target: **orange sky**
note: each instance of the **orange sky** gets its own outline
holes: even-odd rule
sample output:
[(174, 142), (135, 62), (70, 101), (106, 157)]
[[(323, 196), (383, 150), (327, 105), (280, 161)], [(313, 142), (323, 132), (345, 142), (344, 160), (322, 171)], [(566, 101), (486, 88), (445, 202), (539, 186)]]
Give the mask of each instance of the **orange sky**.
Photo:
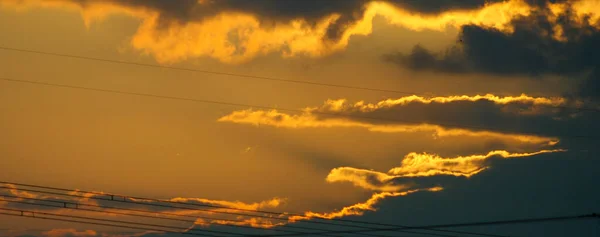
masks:
[[(471, 180), (490, 172), (506, 158), (515, 164), (557, 156), (566, 156), (579, 149), (562, 133), (573, 123), (583, 127), (596, 116), (560, 108), (593, 108), (597, 103), (567, 96), (579, 86), (570, 76), (549, 72), (538, 75), (490, 73), (483, 71), (462, 74), (439, 71), (419, 71), (397, 65), (383, 58), (392, 53), (410, 54), (413, 46), (420, 45), (434, 52), (441, 52), (456, 44), (463, 26), (476, 26), (499, 34), (510, 35), (516, 31), (511, 21), (541, 9), (519, 0), (513, 0), (472, 8), (426, 13), (384, 1), (369, 1), (341, 27), (337, 38), (328, 38), (329, 33), (349, 16), (341, 10), (310, 17), (283, 18), (254, 12), (224, 8), (205, 16), (194, 11), (211, 5), (200, 2), (184, 16), (179, 16), (165, 8), (107, 1), (90, 1), (82, 5), (72, 0), (0, 0), (0, 47), (15, 48), (132, 62), (303, 81), (308, 84), (278, 82), (223, 75), (110, 63), (20, 52), (0, 49), (0, 78), (35, 81), (183, 98), (273, 107), (269, 109), (199, 103), (0, 81), (0, 157), (0, 180), (107, 192), (244, 208), (305, 213), (310, 217), (339, 218), (380, 212), (380, 203), (417, 195), (444, 195), (453, 185), (408, 182), (403, 179), (452, 176), (468, 185)], [(589, 31), (600, 30), (600, 1), (582, 0), (570, 5), (550, 4), (548, 20), (556, 29), (547, 39), (568, 44), (571, 39), (566, 37), (557, 16), (573, 10), (576, 27), (590, 25)], [(47, 229), (40, 236), (99, 236), (110, 229), (36, 220), (30, 222), (0, 215), (0, 229), (10, 228), (13, 236), (19, 236), (24, 228)], [(288, 223), (239, 217), (250, 225), (261, 226), (284, 225)], [(384, 89), (388, 92), (313, 85), (309, 83), (331, 84)], [(13, 190), (12, 195), (47, 198)], [(210, 226), (211, 222), (200, 218), (196, 224)], [(487, 121), (506, 121), (497, 126)]]

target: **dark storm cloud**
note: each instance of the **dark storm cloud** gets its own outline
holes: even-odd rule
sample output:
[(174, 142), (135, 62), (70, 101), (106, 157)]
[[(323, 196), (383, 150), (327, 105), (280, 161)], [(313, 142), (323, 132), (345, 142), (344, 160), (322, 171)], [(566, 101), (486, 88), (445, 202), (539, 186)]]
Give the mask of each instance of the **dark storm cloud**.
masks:
[[(508, 159), (495, 162), (492, 168), (463, 182), (459, 180), (445, 180), (446, 187), (444, 191), (433, 193), (423, 192), (401, 197), (385, 199), (379, 206), (378, 212), (367, 213), (359, 219), (373, 222), (392, 223), (402, 223), (406, 225), (424, 225), (486, 221), (582, 214), (598, 212), (600, 205), (597, 201), (600, 196), (599, 190), (593, 188), (600, 175), (596, 170), (600, 161), (595, 155), (598, 149), (588, 155), (577, 152), (556, 153), (522, 159)], [(551, 222), (541, 225), (508, 225), (499, 227), (487, 226), (471, 229), (459, 229), (461, 230), (512, 236), (522, 236), (535, 235), (551, 237), (566, 236), (591, 236), (598, 232), (596, 220), (589, 222), (580, 221), (572, 222)], [(590, 143), (579, 147), (589, 148)]]
[[(487, 100), (479, 100), (477, 101), (457, 101), (446, 103), (412, 103), (384, 108), (371, 111), (362, 111), (350, 109), (343, 111), (343, 115), (348, 115), (350, 119), (368, 123), (385, 125), (406, 124), (419, 124), (424, 123), (441, 125), (447, 128), (464, 128), (474, 131), (489, 131), (502, 133), (525, 134), (553, 137), (598, 136), (593, 132), (598, 130), (598, 122), (600, 118), (600, 110), (581, 110), (567, 107), (571, 105), (558, 107), (541, 105), (533, 105), (526, 103), (497, 104)], [(331, 116), (315, 114), (325, 119)], [(394, 118), (401, 118), (400, 121)]]
[[(454, 45), (442, 52), (433, 52), (418, 45), (414, 47), (411, 53), (407, 54), (398, 53), (385, 56), (386, 60), (396, 63), (413, 70), (422, 71), (432, 71), (448, 73), (485, 73), (501, 75), (525, 75), (536, 76), (546, 74), (552, 74), (570, 77), (586, 78), (578, 94), (588, 97), (598, 97), (598, 84), (600, 79), (598, 71), (600, 64), (600, 31), (598, 25), (593, 25), (588, 18), (578, 19), (571, 9), (557, 16), (553, 15), (548, 9), (543, 8), (529, 15), (514, 19), (511, 23), (515, 31), (511, 33), (502, 32), (496, 29), (473, 25), (462, 26), (459, 41)], [(563, 31), (562, 35), (557, 33), (558, 27)], [(551, 17), (558, 17), (556, 22), (550, 20)], [(561, 35), (562, 40), (556, 39), (555, 35)]]
[[(304, 0), (300, 1), (272, 0), (207, 0), (202, 3), (197, 0), (180, 0), (176, 1), (158, 0), (133, 0), (129, 1), (111, 0), (108, 1), (118, 5), (136, 8), (150, 9), (158, 12), (162, 25), (177, 21), (182, 23), (201, 20), (225, 12), (240, 12), (254, 14), (260, 19), (263, 25), (268, 26), (278, 21), (286, 21), (294, 19), (306, 19), (310, 24), (314, 24), (319, 20), (334, 13), (342, 15), (328, 30), (327, 38), (336, 39), (348, 24), (360, 19), (365, 9), (365, 4), (374, 0)], [(475, 9), (483, 6), (487, 3), (500, 2), (504, 0), (384, 0), (380, 2), (387, 2), (410, 11), (425, 14), (434, 14), (452, 10), (467, 9)], [(72, 0), (83, 7), (94, 3), (93, 0)]]
[(260, 111), (246, 110), (236, 111), (219, 119), (220, 122), (231, 122), (243, 124), (262, 124), (286, 128), (335, 127), (361, 127), (377, 132), (410, 132), (423, 131), (432, 132), (441, 136), (455, 136), (462, 135), (503, 139), (515, 139), (521, 142), (540, 145), (544, 144), (553, 145), (553, 141), (569, 138), (595, 139), (600, 128), (597, 122), (600, 118), (600, 110), (592, 106), (581, 108), (568, 99), (562, 98), (552, 99), (548, 98), (518, 97), (497, 97), (490, 94), (485, 97), (470, 97), (466, 96), (446, 97), (436, 97), (430, 101), (420, 97), (405, 97), (381, 101), (370, 104), (363, 102), (348, 102), (344, 100), (330, 100), (323, 107), (313, 108), (315, 112), (294, 115), (275, 111)]
[[(375, 0), (303, 0), (299, 1), (273, 0), (207, 0), (203, 1), (193, 0), (180, 0), (176, 1), (160, 0), (132, 0), (128, 1), (114, 0), (108, 0), (111, 2), (126, 6), (147, 8), (158, 11), (165, 16), (186, 20), (213, 15), (223, 12), (231, 11), (251, 13), (255, 14), (261, 17), (273, 19), (291, 19), (296, 18), (317, 19), (333, 13), (349, 15), (362, 12), (365, 3), (371, 2)], [(433, 14), (451, 10), (466, 9), (473, 9), (482, 7), (487, 3), (501, 2), (504, 0), (383, 0), (382, 2), (387, 2), (414, 12)], [(93, 2), (93, 0), (73, 0), (74, 2), (85, 6)], [(531, 2), (536, 2), (533, 0), (528, 0)]]

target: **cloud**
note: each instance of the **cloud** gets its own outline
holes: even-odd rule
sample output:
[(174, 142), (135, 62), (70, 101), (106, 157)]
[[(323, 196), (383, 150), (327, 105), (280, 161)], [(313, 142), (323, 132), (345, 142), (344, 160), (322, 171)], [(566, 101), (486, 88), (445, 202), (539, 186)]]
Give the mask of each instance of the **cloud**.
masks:
[(47, 231), (42, 234), (46, 237), (98, 237), (103, 236), (94, 231), (95, 230), (78, 231), (75, 229), (56, 229), (48, 231)]
[(232, 202), (233, 201), (213, 200), (198, 198), (183, 198), (179, 197), (177, 198), (173, 198), (168, 201), (179, 202), (197, 204), (203, 204), (210, 205), (219, 206), (227, 208), (233, 208), (249, 210), (254, 210), (270, 208), (276, 208), (281, 206), (285, 201), (285, 199), (279, 198), (275, 198), (268, 200), (256, 203), (246, 203), (238, 201)]
[(511, 153), (507, 151), (500, 150), (496, 151), (492, 151), (484, 155), (461, 156), (452, 158), (443, 158), (437, 155), (424, 153), (420, 154), (416, 153), (410, 153), (404, 158), (400, 167), (395, 167), (388, 171), (391, 174), (401, 177), (417, 177), (422, 176), (445, 175), (461, 176), (470, 177), (479, 173), (488, 168), (486, 161), (493, 157), (510, 158), (519, 158), (533, 156), (548, 153), (563, 152), (567, 150), (557, 149), (555, 150), (544, 150), (528, 153)]
[(330, 171), (329, 175), (327, 176), (326, 181), (331, 183), (338, 182), (349, 182), (354, 184), (355, 186), (370, 190), (382, 191), (387, 192), (393, 192), (403, 190), (408, 190), (410, 187), (410, 185), (402, 184), (396, 184), (389, 182), (397, 177), (388, 174), (375, 171), (360, 169), (349, 167), (339, 167), (341, 168), (336, 168)]
[(423, 191), (436, 192), (444, 189), (440, 187), (431, 187), (433, 188), (419, 189), (415, 189), (399, 192), (388, 192), (374, 193), (367, 201), (360, 203), (354, 204), (341, 209), (343, 210), (326, 213), (305, 212), (304, 217), (295, 216), (290, 219), (294, 221), (313, 218), (324, 218), (328, 219), (341, 218), (347, 216), (359, 216), (363, 215), (367, 211), (375, 211), (377, 210), (375, 206), (382, 200), (388, 197), (392, 197), (405, 196), (417, 192)]
[(597, 97), (598, 94), (587, 88), (597, 88), (599, 79), (597, 70), (600, 62), (600, 8), (600, 1), (594, 0), (584, 0), (564, 3), (547, 4), (528, 15), (522, 15), (512, 19), (509, 24), (514, 31), (505, 31), (480, 25), (470, 24), (461, 26), (460, 41), (442, 52), (433, 52), (419, 45), (415, 46), (410, 54), (398, 53), (386, 55), (387, 60), (417, 71), (433, 71), (447, 73), (485, 73), (501, 75), (526, 75), (535, 76), (549, 74), (572, 77), (584, 78), (584, 85), (576, 93), (585, 97)]
[[(181, 219), (182, 214), (186, 217), (194, 217), (196, 225), (229, 224), (262, 227), (271, 227), (280, 224), (269, 219), (269, 214), (262, 218), (242, 215), (254, 210), (266, 210), (279, 208), (287, 201), (281, 197), (254, 203), (246, 203), (239, 201), (214, 200), (199, 198), (183, 198), (179, 197), (166, 200), (174, 203), (168, 203), (151, 200), (139, 199), (121, 196), (113, 196), (117, 202), (111, 201), (111, 195), (95, 192), (98, 194), (73, 192), (67, 194), (76, 196), (67, 196), (23, 191), (17, 190), (18, 186), (10, 185), (4, 185), (5, 189), (0, 189), (0, 195), (6, 195), (10, 197), (0, 197), (0, 207), (29, 211), (33, 211), (56, 214), (81, 215), (86, 216), (90, 215), (105, 218), (113, 218), (116, 213), (102, 213), (93, 211), (106, 211), (126, 214), (147, 215), (136, 210), (156, 212), (158, 216)], [(100, 207), (115, 207), (121, 209), (102, 208)], [(191, 205), (203, 205), (195, 207)], [(83, 210), (93, 210), (91, 212)], [(263, 215), (259, 213), (255, 215)]]
[[(275, 216), (282, 219), (272, 219), (267, 216), (263, 217), (252, 217), (238, 216), (229, 220), (215, 220), (208, 218), (199, 218), (185, 231), (192, 231), (197, 229), (216, 228), (226, 228), (223, 230), (236, 230), (229, 227), (218, 226), (214, 224), (227, 225), (242, 225), (260, 228), (275, 228), (297, 222), (303, 220), (307, 220), (315, 218), (340, 218), (346, 216), (351, 216), (362, 215), (367, 211), (376, 211), (376, 205), (382, 200), (389, 197), (405, 196), (416, 192), (425, 191), (433, 192), (442, 190), (441, 186), (432, 188), (408, 189), (401, 191), (375, 193), (366, 201), (344, 207), (339, 211), (320, 213), (309, 211), (305, 212), (305, 216), (283, 215)], [(126, 237), (149, 236), (162, 236), (162, 234), (157, 232), (141, 232), (133, 234), (110, 234), (105, 232), (94, 230), (58, 229), (42, 232), (43, 237)], [(215, 201), (206, 199), (190, 198), (175, 198), (169, 200), (188, 203), (206, 203), (222, 205), (228, 207), (240, 208), (246, 207), (251, 210), (278, 207), (282, 201), (276, 199), (252, 204), (247, 204), (239, 202)], [(180, 211), (170, 210), (164, 210), (160, 213), (194, 214), (195, 210), (184, 210)], [(31, 198), (39, 198), (51, 201), (53, 197), (49, 197), (42, 195), (28, 194), (27, 196)], [(46, 212), (58, 214), (65, 214), (59, 206), (57, 208)], [(97, 217), (104, 218), (114, 219), (114, 215), (106, 214), (97, 214)], [(90, 215), (83, 215), (83, 212), (75, 212), (75, 210), (68, 210), (73, 212), (67, 214), (90, 217)], [(20, 208), (32, 211), (39, 211), (39, 209), (24, 206), (20, 206)], [(210, 218), (219, 217), (219, 214), (211, 214)], [(101, 195), (87, 195), (88, 198), (96, 197)], [(133, 209), (142, 210), (147, 210), (137, 206)], [(127, 199), (132, 202), (140, 200), (131, 199)], [(154, 203), (151, 201), (142, 201), (146, 203)], [(143, 221), (138, 219), (134, 220), (138, 222)], [(266, 231), (258, 229), (255, 231)], [(128, 213), (128, 211), (118, 211)], [(126, 206), (131, 205), (126, 203)]]
[(360, 101), (353, 104), (348, 104), (346, 100), (329, 100), (325, 102), (325, 105), (320, 108), (315, 108), (312, 110), (331, 111), (337, 112), (344, 111), (353, 111), (370, 112), (382, 109), (391, 108), (397, 106), (405, 106), (413, 103), (416, 104), (446, 104), (456, 102), (470, 102), (487, 101), (497, 105), (519, 104), (535, 106), (560, 106), (565, 104), (566, 100), (563, 98), (557, 97), (553, 98), (539, 97), (533, 97), (523, 94), (519, 96), (507, 96), (503, 97), (491, 94), (484, 95), (480, 95), (470, 96), (466, 95), (448, 96), (440, 96), (427, 98), (425, 97), (415, 95), (407, 96), (396, 99), (389, 99), (381, 101), (375, 104), (367, 103)]
[(113, 14), (122, 14), (143, 20), (130, 42), (132, 47), (142, 52), (153, 55), (159, 63), (173, 63), (192, 58), (203, 57), (211, 57), (226, 63), (242, 63), (261, 55), (279, 53), (284, 57), (306, 56), (311, 57), (321, 57), (346, 49), (351, 37), (359, 35), (371, 35), (373, 28), (373, 19), (377, 16), (382, 16), (389, 24), (417, 31), (424, 30), (444, 31), (449, 27), (459, 27), (470, 24), (497, 29), (502, 32), (512, 32), (512, 27), (506, 23), (519, 16), (528, 16), (535, 7), (522, 0), (500, 1), (459, 1), (448, 0), (442, 1), (411, 1), (405, 0), (383, 1), (355, 0), (338, 0), (324, 1), (316, 0), (285, 2), (274, 0), (247, 1), (237, 0), (209, 1), (186, 0), (177, 2), (152, 0), (121, 1), (61, 0), (46, 1), (32, 0), (3, 0), (1, 4), (12, 9), (25, 9), (35, 7), (51, 7), (80, 11), (88, 27), (95, 21), (100, 21)]
[(542, 150), (534, 152), (522, 153), (511, 153), (503, 150), (491, 151), (486, 154), (480, 155), (461, 156), (450, 158), (445, 158), (434, 154), (422, 153), (411, 153), (405, 156), (399, 167), (395, 167), (391, 169), (386, 173), (363, 169), (348, 167), (341, 167), (331, 170), (325, 181), (332, 183), (337, 182), (348, 182), (358, 187), (370, 190), (389, 192), (395, 192), (414, 188), (415, 184), (407, 183), (406, 178), (426, 177), (437, 176), (447, 176), (464, 177), (469, 178), (489, 168), (494, 157), (498, 157), (504, 159), (528, 157), (548, 153), (564, 152), (567, 150), (558, 149), (553, 150)]
[(79, 231), (70, 227), (69, 229), (54, 229), (46, 231), (41, 232), (41, 236), (46, 237), (137, 237), (146, 236), (155, 233), (159, 233), (154, 231), (149, 231), (130, 234), (118, 234), (114, 233), (104, 232), (93, 230), (85, 230)]
[[(373, 103), (360, 102), (351, 103), (343, 99), (326, 101), (322, 106), (304, 108), (302, 113), (296, 114), (286, 113), (276, 110), (245, 110), (235, 111), (218, 119), (219, 122), (229, 122), (242, 124), (263, 125), (285, 128), (364, 128), (374, 132), (401, 133), (429, 132), (438, 137), (465, 136), (474, 137), (488, 137), (496, 139), (518, 141), (524, 143), (554, 145), (559, 141), (556, 137), (577, 132), (585, 133), (597, 116), (596, 112), (584, 113), (576, 108), (571, 110), (564, 104), (575, 108), (563, 98), (533, 97), (525, 95), (515, 96), (478, 95), (472, 96), (461, 95), (459, 96), (431, 97), (409, 96), (396, 99), (388, 99)], [(546, 129), (550, 127), (554, 130)]]

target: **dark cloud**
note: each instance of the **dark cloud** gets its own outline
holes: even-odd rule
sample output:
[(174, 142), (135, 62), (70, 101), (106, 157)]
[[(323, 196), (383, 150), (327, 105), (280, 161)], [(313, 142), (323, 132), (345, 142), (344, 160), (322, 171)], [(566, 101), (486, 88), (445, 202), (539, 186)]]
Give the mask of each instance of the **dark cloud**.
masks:
[[(174, 21), (182, 23), (201, 20), (225, 12), (237, 12), (250, 13), (258, 16), (262, 24), (268, 26), (278, 21), (286, 21), (299, 18), (307, 20), (312, 25), (319, 20), (334, 13), (340, 14), (341, 18), (329, 28), (327, 36), (331, 39), (336, 39), (348, 24), (361, 18), (365, 8), (365, 4), (373, 0), (312, 0), (292, 1), (270, 0), (206, 0), (203, 4), (196, 0), (169, 1), (165, 0), (133, 0), (129, 1), (113, 0), (107, 0), (113, 3), (128, 7), (150, 9), (159, 13), (161, 25), (168, 25)], [(410, 11), (426, 14), (434, 14), (446, 11), (462, 9), (473, 9), (481, 7), (487, 3), (500, 2), (504, 0), (382, 0)], [(70, 0), (84, 7), (88, 6), (95, 2), (94, 0)]]
[(505, 0), (389, 0), (388, 2), (394, 3), (395, 5), (417, 12), (429, 14), (439, 13), (445, 11), (456, 10), (473, 9), (477, 8), (482, 7), (487, 3), (492, 3), (501, 2)]
[[(488, 170), (461, 182), (454, 180), (446, 180), (446, 189), (440, 192), (420, 192), (403, 197), (391, 198), (382, 201), (377, 212), (370, 212), (358, 219), (386, 223), (401, 223), (407, 225), (425, 225), (472, 222), (584, 214), (600, 211), (600, 205), (597, 201), (600, 196), (598, 189), (591, 189), (600, 175), (594, 170), (600, 163), (593, 153), (586, 155), (579, 153), (569, 152), (548, 154), (525, 158), (499, 160)], [(484, 226), (476, 228), (455, 229), (460, 230), (511, 236), (521, 236), (536, 235), (552, 237), (559, 236), (585, 236), (597, 233), (597, 219), (588, 221), (565, 222), (551, 222), (540, 225), (531, 224), (495, 226)]]
[(584, 81), (579, 88), (580, 89), (576, 92), (581, 96), (587, 98), (592, 98), (596, 100), (600, 99), (600, 68), (596, 68), (587, 76), (587, 80)]
[[(158, 11), (165, 16), (179, 19), (186, 20), (213, 15), (223, 12), (230, 11), (252, 13), (265, 18), (278, 19), (290, 19), (297, 18), (314, 19), (323, 17), (330, 14), (335, 13), (350, 15), (361, 12), (365, 4), (374, 0), (312, 0), (292, 1), (270, 0), (207, 0), (203, 3), (198, 3), (198, 0), (182, 0), (178, 1), (156, 0), (132, 0), (130, 1), (108, 0), (117, 4), (134, 7), (140, 7), (152, 9)], [(504, 0), (382, 0), (412, 11), (431, 14), (460, 9), (473, 9), (482, 7), (487, 3), (501, 2)], [(94, 0), (72, 0), (84, 6), (90, 4)]]
[[(555, 23), (550, 20), (551, 12), (543, 8), (528, 16), (515, 19), (511, 23), (514, 28), (514, 33), (505, 33), (495, 29), (472, 25), (467, 25), (462, 27), (459, 41), (443, 52), (432, 52), (418, 45), (408, 54), (399, 53), (386, 55), (385, 59), (411, 69), (421, 71), (432, 71), (448, 73), (485, 73), (501, 75), (525, 75), (536, 76), (546, 74), (552, 74), (571, 77), (585, 78), (580, 94), (589, 97), (598, 97), (598, 90), (593, 91), (593, 88), (598, 88), (598, 68), (600, 64), (600, 31), (598, 25), (592, 25), (587, 18), (583, 19), (583, 23), (579, 22), (572, 9), (558, 16)], [(563, 32), (561, 36), (565, 40), (559, 40), (553, 37), (557, 32), (558, 27), (562, 28)]]
[[(352, 119), (370, 123), (391, 125), (398, 124), (419, 124), (424, 123), (441, 125), (448, 128), (461, 128), (476, 131), (490, 131), (502, 133), (525, 134), (554, 137), (597, 136), (596, 132), (600, 129), (597, 121), (600, 121), (600, 112), (596, 110), (580, 110), (563, 107), (555, 107), (539, 105), (535, 106), (525, 103), (497, 104), (486, 99), (473, 102), (467, 101), (458, 101), (447, 103), (432, 103), (428, 104), (418, 103), (411, 103), (401, 106), (395, 106), (387, 108), (381, 108), (370, 112), (356, 111), (347, 111), (343, 113), (352, 117)], [(376, 120), (368, 118), (382, 118)]]

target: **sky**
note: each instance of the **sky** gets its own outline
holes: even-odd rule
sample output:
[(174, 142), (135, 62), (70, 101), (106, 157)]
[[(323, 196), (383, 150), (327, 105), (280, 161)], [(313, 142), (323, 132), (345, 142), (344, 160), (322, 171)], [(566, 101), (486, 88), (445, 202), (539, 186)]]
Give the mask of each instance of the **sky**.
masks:
[[(241, 209), (302, 213), (304, 217), (274, 219), (249, 217), (239, 214), (207, 214), (200, 211), (150, 207), (128, 204), (118, 205), (169, 214), (197, 215), (190, 223), (175, 223), (188, 233), (199, 230), (236, 231), (246, 235), (257, 231), (223, 224), (274, 229), (289, 227), (320, 227), (300, 220), (339, 219), (399, 225), (431, 225), (600, 213), (600, 157), (600, 111), (600, 0), (443, 0), (297, 0), (0, 0), (0, 181), (87, 190), (188, 203), (219, 205), (211, 210)], [(167, 233), (0, 215), (0, 237), (162, 237), (181, 236)], [(599, 220), (578, 221), (458, 228), (454, 230), (510, 236), (599, 236)], [(20, 190), (18, 186), (3, 184), (0, 195), (15, 195), (21, 198), (0, 197), (0, 208), (130, 221), (140, 218), (13, 203), (5, 200), (56, 200), (56, 196)], [(96, 198), (99, 194), (71, 200), (90, 205), (116, 205)], [(235, 218), (230, 224), (202, 217)], [(385, 236), (425, 236), (413, 234), (385, 232)], [(159, 225), (174, 225), (170, 221), (144, 220)]]

